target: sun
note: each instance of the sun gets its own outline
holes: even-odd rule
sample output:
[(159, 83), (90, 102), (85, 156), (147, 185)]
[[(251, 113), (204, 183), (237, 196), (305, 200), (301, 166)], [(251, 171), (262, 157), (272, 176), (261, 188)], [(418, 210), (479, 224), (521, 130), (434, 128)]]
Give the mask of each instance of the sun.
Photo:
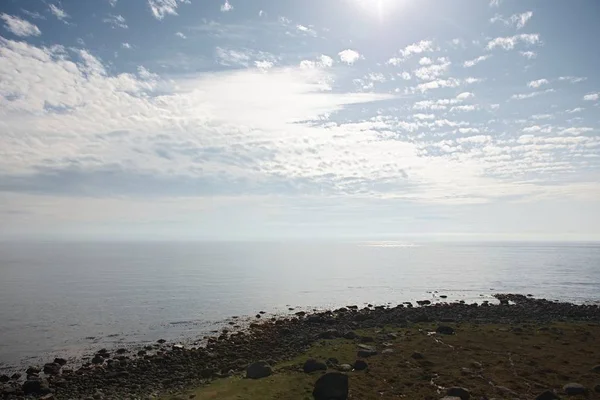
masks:
[(400, 8), (402, 8), (408, 4), (410, 0), (354, 0), (358, 4), (362, 10), (367, 12), (367, 14), (378, 17), (381, 20), (385, 19), (391, 12), (396, 11)]

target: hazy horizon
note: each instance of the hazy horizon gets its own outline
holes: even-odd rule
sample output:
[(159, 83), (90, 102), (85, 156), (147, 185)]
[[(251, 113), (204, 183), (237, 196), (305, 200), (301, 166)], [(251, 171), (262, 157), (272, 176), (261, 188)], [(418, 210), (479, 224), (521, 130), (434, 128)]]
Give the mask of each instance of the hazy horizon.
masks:
[(578, 2), (531, 0), (454, 1), (412, 0), (251, 1), (231, 0), (58, 1), (10, 0), (0, 6), (0, 240), (398, 240), (600, 241), (600, 52), (594, 51), (600, 32), (600, 2), (590, 0)]

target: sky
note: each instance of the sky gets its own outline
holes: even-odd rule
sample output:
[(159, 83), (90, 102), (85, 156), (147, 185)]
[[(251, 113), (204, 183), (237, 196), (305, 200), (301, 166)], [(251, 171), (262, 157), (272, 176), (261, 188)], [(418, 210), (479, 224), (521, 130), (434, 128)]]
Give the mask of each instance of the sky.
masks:
[(600, 53), (598, 49), (600, 5), (599, 1), (491, 0), (88, 0), (3, 0), (0, 4), (0, 238), (245, 240), (319, 238), (364, 239), (441, 238), (493, 240), (600, 240)]

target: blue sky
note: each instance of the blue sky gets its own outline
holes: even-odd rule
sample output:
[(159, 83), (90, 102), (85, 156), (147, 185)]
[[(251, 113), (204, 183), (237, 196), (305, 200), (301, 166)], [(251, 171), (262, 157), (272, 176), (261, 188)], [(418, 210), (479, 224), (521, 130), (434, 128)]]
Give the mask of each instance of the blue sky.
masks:
[(598, 49), (600, 5), (597, 1), (561, 1), (305, 0), (301, 1), (115, 0), (74, 1), (4, 0), (0, 10), (0, 237), (159, 239), (403, 238), (600, 240), (600, 53)]

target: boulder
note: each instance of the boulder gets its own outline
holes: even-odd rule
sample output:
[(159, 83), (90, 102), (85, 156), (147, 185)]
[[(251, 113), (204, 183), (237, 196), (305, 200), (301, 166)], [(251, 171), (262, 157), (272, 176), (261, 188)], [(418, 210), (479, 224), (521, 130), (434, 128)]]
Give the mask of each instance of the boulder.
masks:
[(320, 333), (319, 332), (318, 338), (323, 339), (334, 339), (340, 337), (341, 335), (337, 330), (333, 329), (329, 329), (325, 331)]
[(39, 374), (41, 372), (41, 368), (38, 366), (31, 366), (26, 370), (26, 374), (29, 375)]
[(411, 358), (416, 359), (423, 359), (424, 357), (422, 353), (418, 352), (413, 352), (411, 356)]
[(102, 364), (104, 362), (104, 358), (100, 355), (96, 355), (92, 358), (91, 362), (94, 364)]
[(569, 383), (563, 386), (563, 391), (568, 395), (576, 395), (583, 394), (587, 393), (587, 388), (582, 385), (578, 383)]
[(348, 376), (338, 372), (334, 372), (332, 373), (328, 373), (320, 377), (316, 382), (314, 386), (313, 393), (314, 400), (347, 400), (348, 396)]
[(62, 366), (66, 365), (67, 364), (67, 360), (63, 358), (58, 358), (58, 357), (54, 359), (54, 363), (59, 365)]
[(557, 395), (557, 394), (550, 390), (547, 390), (540, 394), (534, 399), (537, 400), (557, 400), (561, 398)]
[(48, 386), (46, 382), (40, 379), (30, 379), (23, 382), (22, 389), (25, 395), (38, 394), (44, 394), (48, 393)]
[(60, 374), (60, 371), (61, 367), (59, 364), (55, 363), (46, 363), (43, 368), (43, 372), (48, 375), (56, 375)]
[(455, 333), (454, 329), (451, 327), (443, 325), (440, 325), (436, 330), (436, 331), (438, 334), (451, 335)]
[(360, 358), (366, 358), (377, 355), (379, 353), (375, 350), (372, 350), (362, 349), (357, 352), (357, 356)]
[(355, 370), (360, 371), (364, 370), (368, 368), (368, 364), (363, 360), (356, 360), (353, 367), (354, 367)]
[(422, 301), (417, 301), (417, 304), (421, 306), (428, 305), (432, 304), (430, 300), (420, 300)]
[(358, 335), (353, 331), (349, 331), (345, 333), (344, 333), (343, 337), (346, 339), (350, 339), (350, 340), (358, 338)]
[(451, 387), (447, 389), (446, 394), (448, 396), (454, 397), (458, 397), (462, 400), (469, 400), (470, 398), (470, 394), (469, 390), (466, 389), (461, 387)]
[(316, 371), (323, 370), (327, 370), (327, 365), (314, 359), (309, 359), (304, 363), (303, 367), (303, 371), (306, 373), (310, 373)]
[(272, 369), (270, 365), (264, 361), (261, 361), (250, 364), (246, 369), (246, 377), (252, 379), (258, 379), (270, 376), (272, 373)]

